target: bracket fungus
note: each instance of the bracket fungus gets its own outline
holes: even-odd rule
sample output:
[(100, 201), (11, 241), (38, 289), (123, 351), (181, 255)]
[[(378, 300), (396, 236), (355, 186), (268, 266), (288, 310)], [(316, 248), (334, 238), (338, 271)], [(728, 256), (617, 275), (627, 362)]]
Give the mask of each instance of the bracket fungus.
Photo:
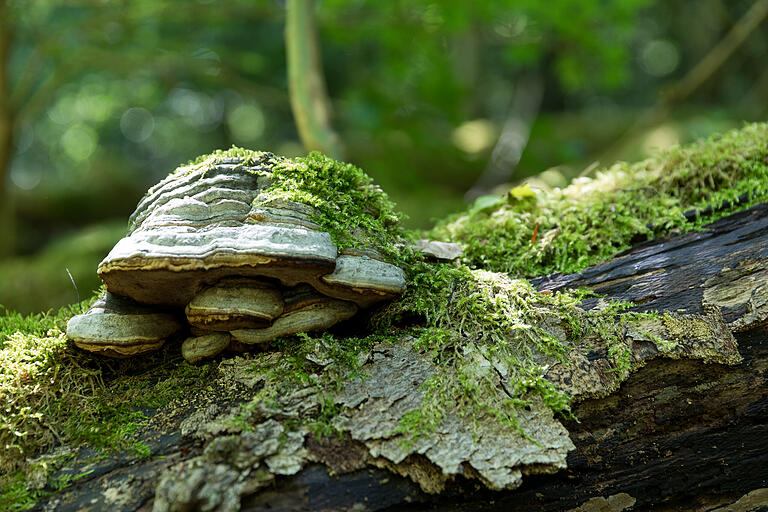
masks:
[[(235, 148), (204, 157), (197, 163), (181, 167), (148, 191), (131, 217), (129, 233), (119, 241), (97, 268), (108, 292), (85, 314), (74, 317), (67, 326), (67, 335), (82, 349), (119, 357), (157, 349), (167, 338), (185, 338), (182, 353), (191, 362), (214, 356), (226, 348), (241, 350), (268, 343), (277, 337), (326, 329), (379, 302), (393, 298), (405, 291), (405, 272), (383, 255), (382, 232), (400, 236), (393, 213), (381, 209), (392, 207), (384, 195), (361, 170), (317, 154), (294, 160)], [(337, 238), (344, 235), (347, 247), (340, 247)], [(345, 208), (326, 204), (338, 200)], [(329, 226), (344, 228), (334, 234)]]

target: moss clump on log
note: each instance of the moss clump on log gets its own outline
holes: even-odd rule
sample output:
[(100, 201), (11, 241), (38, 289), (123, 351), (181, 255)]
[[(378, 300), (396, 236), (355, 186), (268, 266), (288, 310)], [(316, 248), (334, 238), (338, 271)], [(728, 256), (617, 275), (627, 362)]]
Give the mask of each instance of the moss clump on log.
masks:
[(528, 277), (554, 272), (574, 272), (611, 257), (640, 239), (651, 238), (683, 230), (691, 230), (740, 209), (768, 200), (768, 123), (755, 124), (687, 146), (674, 148), (656, 158), (633, 164), (620, 162), (598, 173), (596, 178), (578, 178), (567, 188), (536, 192), (519, 187), (511, 190), (507, 197), (483, 197), (467, 212), (450, 217), (439, 224), (430, 234), (439, 239), (461, 243), (465, 249), (464, 262), (471, 266)]
[[(30, 481), (42, 479), (42, 483), (67, 460), (66, 456), (55, 457), (42, 463), (34, 462), (33, 457), (52, 446), (75, 447), (86, 444), (104, 452), (117, 451), (133, 452), (137, 456), (149, 456), (148, 450), (134, 435), (147, 420), (146, 411), (163, 405), (181, 395), (203, 388), (211, 372), (209, 366), (195, 367), (184, 362), (176, 350), (165, 351), (138, 359), (112, 360), (94, 357), (77, 349), (66, 338), (63, 330), (69, 317), (86, 310), (95, 297), (78, 304), (63, 308), (56, 314), (43, 313), (26, 316), (5, 310), (0, 317), (0, 402), (3, 412), (0, 421), (0, 510), (22, 510), (24, 504), (37, 494)], [(63, 488), (65, 482), (47, 482), (53, 488)]]
[[(611, 302), (590, 311), (583, 310), (579, 304), (588, 293), (568, 290), (552, 294), (540, 293), (526, 279), (514, 279), (505, 274), (471, 269), (462, 265), (423, 264), (413, 277), (412, 284), (402, 299), (387, 306), (374, 321), (383, 333), (392, 332), (392, 327), (416, 323), (417, 327), (405, 327), (400, 337), (413, 340), (416, 350), (428, 355), (436, 371), (424, 387), (428, 391), (422, 406), (409, 412), (401, 422), (401, 431), (413, 437), (427, 436), (443, 419), (446, 409), (460, 403), (469, 418), (492, 417), (513, 428), (517, 426), (516, 412), (522, 407), (528, 407), (533, 396), (564, 417), (570, 416), (570, 396), (544, 377), (553, 365), (567, 363), (569, 352), (588, 336), (608, 347), (608, 357), (619, 383), (631, 369), (631, 348), (622, 335), (627, 326), (654, 319), (655, 314), (623, 313), (631, 304)], [(656, 336), (652, 341), (662, 353), (673, 342)], [(506, 389), (502, 400), (496, 390), (500, 384)]]

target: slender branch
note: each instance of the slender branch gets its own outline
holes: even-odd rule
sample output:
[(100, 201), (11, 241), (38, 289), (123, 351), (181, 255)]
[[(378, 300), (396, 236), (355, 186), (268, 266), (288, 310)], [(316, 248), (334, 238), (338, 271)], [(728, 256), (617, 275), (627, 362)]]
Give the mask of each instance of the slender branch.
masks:
[(599, 160), (606, 161), (613, 161), (612, 155), (617, 153), (639, 134), (651, 127), (657, 125), (667, 118), (674, 105), (685, 100), (697, 90), (708, 80), (714, 76), (749, 36), (768, 16), (768, 0), (757, 0), (752, 6), (736, 23), (721, 41), (692, 69), (680, 80), (668, 89), (666, 93), (662, 94), (655, 105), (645, 111)]
[(343, 149), (338, 136), (333, 130), (330, 123), (331, 110), (322, 69), (317, 32), (314, 21), (313, 0), (287, 0), (285, 38), (290, 100), (299, 135), (306, 150), (321, 150), (337, 159), (343, 157)]
[(768, 0), (757, 0), (751, 7), (736, 23), (722, 40), (681, 80), (665, 94), (664, 101), (668, 103), (678, 102), (688, 97), (716, 73), (722, 66), (744, 42), (748, 37), (768, 16)]
[(496, 186), (510, 181), (519, 162), (529, 139), (531, 127), (539, 111), (543, 94), (543, 82), (538, 74), (531, 74), (521, 78), (518, 82), (512, 104), (500, 136), (492, 152), (491, 157), (483, 172), (472, 187), (465, 195), (465, 199), (472, 200), (488, 193)]

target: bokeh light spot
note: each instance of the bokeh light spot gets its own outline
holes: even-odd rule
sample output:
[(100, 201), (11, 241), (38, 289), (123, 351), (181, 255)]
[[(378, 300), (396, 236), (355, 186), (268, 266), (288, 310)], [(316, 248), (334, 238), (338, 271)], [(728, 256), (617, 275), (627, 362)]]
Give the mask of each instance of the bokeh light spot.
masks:
[(171, 108), (178, 114), (185, 117), (193, 117), (201, 111), (200, 100), (196, 92), (186, 89), (174, 89), (169, 96)]
[(562, 188), (568, 185), (568, 180), (560, 168), (550, 168), (540, 173), (538, 176), (540, 180), (550, 187), (554, 188), (557, 187)]
[(120, 122), (120, 127), (123, 134), (127, 139), (133, 142), (138, 143), (145, 141), (152, 135), (155, 125), (154, 117), (148, 110), (140, 107), (134, 107), (125, 111), (122, 116)]
[(218, 126), (222, 118), (223, 112), (221, 101), (212, 98), (202, 93), (187, 89), (174, 89), (169, 96), (169, 103), (172, 110), (182, 117), (188, 125), (194, 127), (200, 131), (209, 131)]
[(75, 119), (77, 119), (77, 115), (75, 103), (75, 99), (73, 96), (65, 94), (60, 94), (53, 107), (48, 110), (48, 117), (57, 124), (66, 124), (70, 123)]
[(677, 69), (680, 59), (680, 54), (677, 46), (671, 41), (660, 39), (649, 41), (642, 49), (640, 58), (643, 69), (649, 74), (656, 77), (662, 77), (668, 75)]
[(80, 94), (76, 99), (74, 107), (80, 118), (84, 120), (92, 121), (101, 123), (106, 121), (111, 116), (113, 104), (112, 98), (106, 94)]
[(229, 112), (227, 116), (227, 124), (234, 140), (238, 143), (247, 143), (255, 141), (263, 134), (265, 127), (265, 120), (264, 115), (260, 107), (254, 104), (240, 104)]
[(14, 185), (23, 190), (30, 190), (36, 187), (41, 182), (41, 174), (39, 168), (35, 166), (28, 167), (17, 164), (12, 167), (10, 174), (10, 179)]
[(644, 137), (642, 145), (644, 152), (649, 155), (659, 152), (661, 150), (669, 148), (680, 143), (680, 135), (677, 129), (669, 125), (663, 125), (651, 131)]
[(451, 136), (451, 140), (454, 145), (461, 150), (467, 153), (474, 154), (489, 149), (495, 143), (497, 136), (497, 131), (494, 123), (486, 119), (478, 119), (463, 123), (454, 130)]
[(88, 126), (84, 125), (74, 125), (65, 131), (61, 137), (60, 142), (65, 153), (74, 160), (79, 162), (88, 159), (94, 152), (97, 146), (98, 136), (96, 132)]

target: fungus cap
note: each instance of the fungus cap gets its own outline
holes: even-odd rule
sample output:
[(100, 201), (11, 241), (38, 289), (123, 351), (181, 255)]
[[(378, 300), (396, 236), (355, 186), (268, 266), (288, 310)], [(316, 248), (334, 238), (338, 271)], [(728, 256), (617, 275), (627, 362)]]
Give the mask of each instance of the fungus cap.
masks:
[(329, 233), (320, 228), (318, 211), (314, 206), (270, 195), (275, 182), (271, 169), (280, 158), (262, 152), (257, 158), (215, 158), (171, 174), (148, 192), (131, 217), (131, 229), (99, 265), (98, 272), (110, 292), (132, 298), (142, 303), (178, 306), (186, 306), (201, 289), (228, 277), (266, 277), (289, 287), (305, 282), (332, 298), (352, 301), (364, 307), (395, 296), (405, 289), (405, 275), (400, 268), (384, 260), (375, 249), (369, 247), (364, 256), (341, 254)]
[(143, 306), (130, 299), (106, 292), (91, 307), (85, 314), (75, 316), (67, 323), (67, 336), (74, 341), (76, 345), (82, 349), (115, 357), (126, 357), (155, 350), (162, 346), (168, 338), (183, 329), (184, 325), (176, 316), (154, 307)]

